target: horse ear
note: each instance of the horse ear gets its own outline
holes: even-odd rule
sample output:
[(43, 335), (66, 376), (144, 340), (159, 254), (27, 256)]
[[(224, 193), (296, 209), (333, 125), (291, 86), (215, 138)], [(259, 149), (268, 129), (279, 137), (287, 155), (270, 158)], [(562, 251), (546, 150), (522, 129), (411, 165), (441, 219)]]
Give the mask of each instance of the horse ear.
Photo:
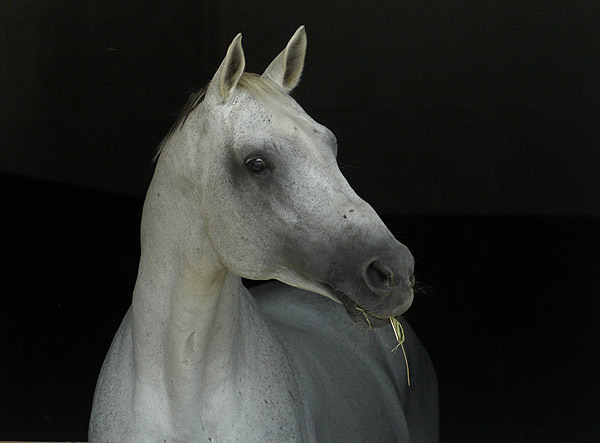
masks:
[(223, 103), (227, 101), (236, 87), (245, 67), (245, 59), (241, 43), (242, 35), (238, 34), (233, 40), (228, 49), (225, 57), (213, 78), (206, 94), (215, 96)]
[(288, 93), (298, 85), (302, 73), (306, 51), (307, 39), (304, 25), (297, 29), (285, 48), (271, 63), (266, 69), (262, 75), (262, 77), (268, 78), (274, 81), (278, 84)]

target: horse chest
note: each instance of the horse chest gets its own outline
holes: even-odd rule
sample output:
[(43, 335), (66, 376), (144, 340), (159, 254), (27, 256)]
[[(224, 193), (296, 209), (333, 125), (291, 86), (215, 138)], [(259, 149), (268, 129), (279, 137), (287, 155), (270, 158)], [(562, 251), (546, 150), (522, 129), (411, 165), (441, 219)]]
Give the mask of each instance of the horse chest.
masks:
[(128, 312), (111, 346), (99, 379), (90, 426), (90, 441), (103, 441), (218, 442), (258, 442), (307, 441), (305, 419), (306, 407), (293, 373), (284, 358), (273, 358), (273, 343), (261, 342), (258, 347), (243, 351), (254, 356), (250, 364), (240, 366), (234, 371), (220, 373), (218, 367), (212, 367), (203, 382), (191, 384), (181, 396), (174, 395), (172, 389), (165, 391), (161, 385), (170, 381), (163, 376), (160, 384), (140, 379), (133, 361), (131, 333), (131, 316)]
[[(107, 441), (133, 441), (141, 436), (150, 441), (187, 442), (216, 442), (347, 441), (407, 441), (407, 425), (392, 381), (379, 366), (368, 365), (343, 349), (338, 353), (325, 344), (332, 340), (340, 344), (344, 337), (317, 340), (306, 333), (285, 333), (286, 354), (274, 353), (272, 347), (263, 342), (257, 349), (247, 349), (256, 357), (251, 365), (240, 367), (235, 377), (224, 377), (209, 386), (197, 386), (201, 391), (200, 395), (173, 403), (153, 391), (154, 386), (147, 386), (141, 394), (134, 395), (135, 376), (132, 372), (129, 335), (130, 323), (127, 315), (113, 344), (101, 376), (93, 421), (90, 428), (90, 438)], [(104, 430), (102, 435), (94, 435), (95, 428)]]

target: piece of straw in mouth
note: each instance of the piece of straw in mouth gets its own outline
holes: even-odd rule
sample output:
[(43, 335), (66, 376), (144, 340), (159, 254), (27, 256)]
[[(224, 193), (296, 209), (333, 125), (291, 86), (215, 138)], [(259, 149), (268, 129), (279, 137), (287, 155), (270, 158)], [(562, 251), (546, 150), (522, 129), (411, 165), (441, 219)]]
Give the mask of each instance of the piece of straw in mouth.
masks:
[(401, 347), (403, 354), (405, 362), (407, 375), (407, 382), (409, 387), (411, 385), (410, 380), (410, 372), (406, 353), (403, 345), (405, 341), (405, 334), (402, 326), (400, 322), (394, 317), (390, 317), (390, 322), (392, 326), (396, 339), (398, 343), (391, 352), (395, 352), (399, 347)]

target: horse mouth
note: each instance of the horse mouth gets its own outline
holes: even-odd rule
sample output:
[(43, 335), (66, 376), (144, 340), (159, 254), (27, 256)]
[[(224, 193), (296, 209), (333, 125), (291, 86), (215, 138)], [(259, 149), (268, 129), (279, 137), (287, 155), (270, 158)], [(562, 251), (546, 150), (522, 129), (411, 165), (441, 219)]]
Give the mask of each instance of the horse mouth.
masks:
[(322, 282), (317, 282), (318, 286), (320, 286), (322, 290), (321, 294), (325, 294), (335, 301), (337, 301), (343, 305), (348, 315), (354, 324), (362, 328), (373, 329), (385, 326), (390, 324), (390, 320), (389, 317), (382, 317), (371, 313), (366, 309), (357, 304), (352, 298), (342, 291), (335, 289), (329, 284)]
[(323, 292), (327, 294), (332, 299), (337, 301), (343, 305), (348, 315), (354, 324), (360, 327), (368, 329), (372, 329), (384, 326), (389, 324), (389, 319), (375, 316), (360, 306), (345, 293), (323, 282), (316, 283), (322, 288)]
[(379, 328), (389, 324), (389, 318), (383, 318), (375, 316), (360, 306), (344, 293), (338, 290), (334, 291), (335, 297), (341, 302), (350, 318), (357, 325), (369, 329)]

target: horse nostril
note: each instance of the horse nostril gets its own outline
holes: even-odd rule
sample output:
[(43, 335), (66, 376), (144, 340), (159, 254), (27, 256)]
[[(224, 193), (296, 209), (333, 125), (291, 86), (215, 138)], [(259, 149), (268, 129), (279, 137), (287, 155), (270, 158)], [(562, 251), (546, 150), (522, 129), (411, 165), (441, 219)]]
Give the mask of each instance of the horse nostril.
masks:
[(366, 267), (363, 275), (368, 287), (374, 292), (380, 293), (381, 291), (385, 295), (389, 295), (394, 284), (394, 276), (393, 272), (379, 261), (375, 260)]

